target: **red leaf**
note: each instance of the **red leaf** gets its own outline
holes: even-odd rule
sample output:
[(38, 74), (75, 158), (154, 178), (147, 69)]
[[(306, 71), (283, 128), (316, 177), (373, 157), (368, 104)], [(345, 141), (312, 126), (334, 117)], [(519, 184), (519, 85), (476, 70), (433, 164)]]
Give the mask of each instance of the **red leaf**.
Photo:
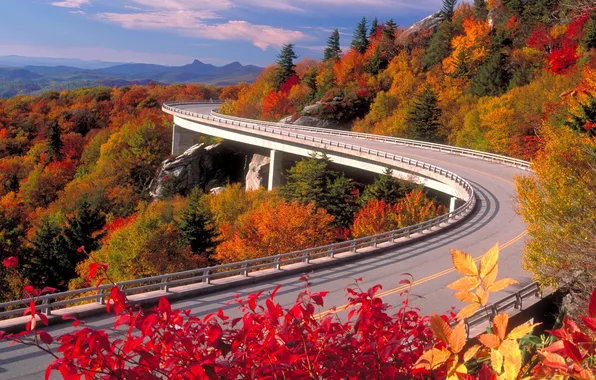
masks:
[(39, 331), (38, 334), (42, 342), (48, 345), (52, 343), (53, 342), (53, 338), (51, 335), (44, 331)]
[(35, 290), (35, 289), (32, 285), (28, 285), (23, 288), (23, 291), (29, 295), (29, 296), (34, 294)]
[(497, 379), (497, 375), (488, 367), (486, 363), (484, 363), (480, 370), (478, 374), (478, 380), (495, 380)]
[(37, 315), (40, 319), (42, 323), (46, 326), (48, 326), (48, 319), (46, 315), (42, 313), (38, 313)]
[(595, 332), (596, 332), (596, 318), (581, 317), (585, 325), (591, 330)]
[(5, 259), (4, 258), (3, 265), (7, 268), (17, 268), (18, 266), (18, 258), (12, 256)]
[(48, 293), (53, 293), (57, 291), (57, 289), (55, 288), (49, 287), (45, 287), (41, 290), (40, 295), (42, 295)]
[(588, 316), (591, 318), (596, 318), (596, 287), (593, 291), (593, 292), (590, 299), (588, 311)]
[(96, 277), (99, 266), (99, 264), (97, 263), (91, 263), (89, 269), (89, 274), (87, 278), (90, 280), (94, 279)]
[(171, 306), (169, 302), (165, 297), (161, 297), (159, 301), (158, 308), (163, 320), (167, 320), (171, 314), (172, 310), (171, 311)]
[(570, 358), (575, 362), (579, 364), (580, 363), (581, 363), (583, 359), (583, 355), (582, 355), (577, 347), (572, 343), (566, 340), (562, 342), (564, 343), (563, 344), (569, 357)]

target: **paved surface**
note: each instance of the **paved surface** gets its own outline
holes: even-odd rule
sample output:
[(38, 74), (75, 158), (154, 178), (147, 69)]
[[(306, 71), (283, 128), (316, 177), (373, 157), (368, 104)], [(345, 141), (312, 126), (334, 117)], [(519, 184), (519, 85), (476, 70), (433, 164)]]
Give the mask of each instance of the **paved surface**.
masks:
[[(499, 278), (513, 277), (521, 283), (511, 287), (513, 291), (531, 282), (530, 276), (521, 269), (521, 260), (525, 226), (514, 210), (514, 176), (527, 174), (527, 172), (503, 165), (461, 156), (427, 150), (337, 136), (328, 137), (421, 160), (454, 172), (467, 179), (475, 188), (478, 202), (474, 213), (463, 223), (448, 231), (380, 255), (368, 257), (339, 267), (318, 270), (309, 274), (313, 291), (329, 290), (324, 310), (332, 306), (340, 306), (346, 303), (345, 288), (354, 283), (354, 279), (362, 276), (363, 282), (359, 285), (364, 289), (377, 284), (383, 285), (384, 301), (397, 306), (401, 300), (398, 282), (404, 278), (401, 273), (410, 273), (419, 283), (413, 287), (412, 293), (420, 297), (413, 297), (413, 303), (425, 313), (446, 311), (453, 306), (458, 307), (462, 305), (453, 297), (453, 291), (444, 287), (460, 276), (452, 271), (449, 249), (455, 248), (468, 252), (477, 258), (497, 242), (502, 246)], [(223, 309), (231, 315), (238, 314), (235, 306), (227, 304), (236, 294), (245, 295), (262, 290), (272, 290), (278, 285), (283, 285), (276, 297), (283, 305), (290, 305), (304, 285), (298, 281), (298, 275), (286, 279), (262, 283), (248, 287), (185, 300), (174, 304), (176, 308), (191, 309), (193, 313), (201, 315)], [(42, 379), (44, 371), (51, 358), (35, 349), (1, 343), (0, 348), (0, 379)], [(87, 320), (87, 324), (95, 327), (110, 328), (114, 319), (108, 316), (98, 316)], [(69, 331), (71, 325), (60, 325), (47, 329), (54, 335)], [(195, 107), (193, 111), (209, 112), (210, 106)], [(494, 300), (506, 295), (506, 291), (492, 296)]]

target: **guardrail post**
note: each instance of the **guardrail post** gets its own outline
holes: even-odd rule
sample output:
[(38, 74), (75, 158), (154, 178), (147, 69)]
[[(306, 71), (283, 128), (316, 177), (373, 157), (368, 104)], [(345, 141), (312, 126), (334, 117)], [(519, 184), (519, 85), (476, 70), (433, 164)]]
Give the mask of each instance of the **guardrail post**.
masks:
[(50, 300), (51, 299), (47, 298), (43, 300), (42, 305), (41, 311), (46, 315), (51, 315), (51, 311)]
[(243, 275), (246, 277), (248, 277), (249, 270), (248, 269), (248, 265), (249, 264), (245, 263), (242, 265), (243, 271)]
[(356, 252), (356, 243), (354, 242), (351, 243), (350, 251), (352, 252)]
[(375, 236), (373, 240), (373, 247), (376, 248), (378, 243), (378, 238)]
[(303, 258), (303, 262), (307, 264), (310, 262), (309, 251), (307, 251), (306, 253), (305, 251)]
[(515, 293), (516, 301), (514, 305), (514, 308), (517, 309), (522, 310), (523, 304), (523, 299), (521, 296), (520, 292), (517, 292)]
[(168, 280), (169, 282), (169, 277), (166, 277), (162, 279), (161, 284), (162, 284), (160, 288), (163, 291), (167, 292), (169, 291), (169, 287)]
[(205, 269), (203, 273), (204, 279), (204, 283), (209, 284), (210, 284), (211, 279), (210, 276), (210, 271), (209, 269)]
[(335, 251), (334, 250), (331, 246), (329, 249), (328, 247), (328, 252), (327, 254), (329, 258), (334, 258)]
[(105, 299), (103, 289), (99, 288), (97, 289), (96, 298), (96, 302), (103, 305), (104, 303), (105, 305)]

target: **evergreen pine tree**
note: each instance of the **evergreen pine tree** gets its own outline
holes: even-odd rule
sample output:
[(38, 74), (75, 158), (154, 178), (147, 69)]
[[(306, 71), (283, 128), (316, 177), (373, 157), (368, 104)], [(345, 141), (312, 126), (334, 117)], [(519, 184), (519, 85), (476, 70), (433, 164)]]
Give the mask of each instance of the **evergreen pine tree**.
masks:
[(31, 241), (31, 246), (24, 250), (23, 255), (23, 264), (21, 268), (21, 274), (32, 283), (33, 286), (40, 288), (46, 286), (52, 287), (60, 289), (65, 289), (67, 282), (73, 277), (74, 267), (77, 263), (72, 264), (71, 259), (74, 253), (65, 251), (58, 242), (61, 234), (61, 230), (57, 223), (49, 218), (44, 218), (40, 222)]
[(216, 235), (210, 216), (206, 208), (202, 203), (202, 191), (197, 187), (192, 190), (188, 200), (188, 205), (181, 217), (179, 223), (179, 228), (182, 238), (185, 243), (189, 244), (193, 253), (197, 254), (209, 259), (215, 248), (214, 239)]
[(451, 41), (458, 31), (459, 27), (450, 21), (446, 21), (441, 23), (432, 37), (428, 47), (422, 59), (422, 63), (425, 69), (429, 69), (433, 66), (439, 64), (452, 53)]
[(417, 97), (412, 108), (408, 114), (407, 119), (411, 132), (412, 138), (419, 140), (433, 142), (440, 142), (439, 131), (441, 126), (439, 122), (441, 111), (438, 107), (437, 103), (438, 103), (437, 97), (429, 85), (425, 87), (425, 88)]
[(353, 38), (351, 45), (351, 48), (363, 54), (365, 53), (369, 45), (369, 41), (367, 35), (367, 21), (364, 16), (361, 21), (358, 25), (354, 33)]
[[(66, 224), (58, 241), (63, 250), (72, 254), (74, 258), (78, 252), (78, 259), (72, 260), (75, 266), (84, 257), (77, 250), (83, 245), (88, 253), (97, 250), (100, 246), (100, 242), (105, 234), (100, 232), (105, 225), (106, 221), (105, 216), (97, 210), (92, 208), (90, 204), (87, 200), (83, 200), (78, 206), (74, 215), (68, 219)], [(74, 274), (74, 266), (73, 269), (73, 276)]]
[(16, 174), (12, 173), (4, 185), (4, 189), (5, 193), (13, 192), (18, 193), (20, 186), (19, 180)]
[(331, 162), (328, 156), (324, 154), (320, 155), (314, 153), (309, 157), (301, 160), (289, 170), (286, 177), (287, 181), (286, 185), (281, 188), (281, 192), (284, 198), (291, 202), (296, 201), (304, 204), (313, 203), (318, 207), (326, 210), (335, 217), (335, 224), (340, 227), (348, 227), (352, 224), (353, 214), (356, 210), (355, 200), (352, 191), (354, 187), (352, 181), (340, 173), (328, 168)]
[(298, 58), (294, 50), (294, 44), (289, 43), (283, 45), (280, 52), (277, 57), (278, 72), (277, 81), (277, 86), (278, 88), (291, 77), (296, 74), (294, 60)]
[(317, 75), (317, 69), (313, 68), (308, 71), (305, 74), (303, 78), (303, 83), (306, 84), (309, 90), (309, 99), (311, 100), (315, 99), (316, 95), (318, 91), (316, 79)]
[(453, 16), (455, 8), (456, 5), (458, 0), (443, 0), (443, 5), (441, 10), (441, 14), (444, 20), (451, 20)]
[(62, 153), (63, 143), (61, 137), (61, 132), (58, 125), (55, 121), (51, 126), (49, 130), (48, 137), (48, 153), (53, 161), (60, 161), (62, 158)]
[(385, 25), (383, 32), (384, 37), (388, 39), (389, 41), (393, 41), (395, 37), (395, 31), (397, 27), (397, 25), (394, 21), (393, 19), (389, 19)]
[(368, 73), (372, 75), (377, 75), (380, 71), (383, 64), (383, 60), (381, 59), (380, 50), (377, 46), (374, 51), (373, 55), (370, 58), (367, 64), (366, 68)]
[(324, 52), (324, 61), (338, 61), (341, 57), (340, 36), (338, 29), (334, 29), (331, 35), (327, 41), (327, 46)]
[(370, 38), (374, 37), (377, 33), (378, 29), (378, 21), (377, 17), (375, 17), (372, 22), (369, 34), (369, 38)]
[(501, 95), (507, 90), (511, 77), (506, 68), (506, 57), (501, 51), (497, 51), (491, 55), (488, 60), (481, 65), (477, 74), (472, 78), (469, 92), (478, 96), (497, 96)]
[(486, 21), (488, 18), (489, 13), (487, 5), (486, 0), (474, 0), (474, 16), (477, 21)]
[(415, 189), (415, 186), (405, 181), (399, 180), (393, 176), (393, 170), (387, 167), (383, 174), (376, 178), (373, 184), (366, 186), (363, 194), (359, 200), (363, 204), (371, 200), (375, 199), (379, 200), (383, 199), (387, 204), (396, 204), (404, 197), (406, 193)]
[(596, 49), (596, 13), (594, 13), (591, 18), (586, 24), (584, 28), (584, 35), (581, 41), (586, 50), (592, 49)]

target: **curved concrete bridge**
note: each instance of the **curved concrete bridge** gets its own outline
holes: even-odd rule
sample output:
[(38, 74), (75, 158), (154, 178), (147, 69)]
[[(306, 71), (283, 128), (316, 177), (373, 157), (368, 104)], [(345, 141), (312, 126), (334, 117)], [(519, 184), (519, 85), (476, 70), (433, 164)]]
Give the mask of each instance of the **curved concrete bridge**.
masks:
[[(515, 212), (514, 176), (527, 174), (528, 164), (522, 161), (451, 147), (378, 136), (243, 120), (211, 114), (213, 104), (167, 104), (163, 109), (174, 116), (174, 151), (184, 148), (186, 132), (193, 131), (269, 148), (274, 162), (282, 152), (305, 155), (314, 150), (324, 149), (334, 162), (380, 173), (387, 165), (396, 168), (401, 174), (459, 199), (459, 205), (439, 220), (405, 231), (384, 234), (371, 238), (277, 257), (266, 264), (257, 260), (234, 266), (223, 266), (184, 272), (184, 276), (194, 275), (194, 283), (179, 279), (173, 274), (121, 283), (135, 302), (151, 302), (164, 295), (176, 299), (173, 307), (187, 309), (197, 314), (211, 313), (222, 307), (230, 315), (237, 313), (235, 306), (227, 304), (237, 294), (243, 296), (262, 290), (272, 290), (278, 285), (284, 285), (275, 298), (285, 305), (292, 304), (304, 285), (298, 281), (299, 273), (309, 273), (312, 290), (329, 290), (325, 308), (345, 305), (345, 288), (354, 282), (354, 278), (362, 278), (362, 289), (379, 283), (384, 287), (381, 296), (390, 304), (398, 305), (405, 287), (398, 284), (404, 272), (411, 274), (415, 281), (412, 289), (414, 304), (425, 312), (444, 312), (454, 305), (457, 309), (462, 305), (445, 286), (459, 277), (452, 268), (449, 248), (457, 248), (478, 257), (498, 242), (501, 248), (500, 277), (512, 277), (521, 283), (491, 297), (493, 301), (505, 297), (511, 299), (511, 294), (532, 283), (530, 275), (521, 269), (522, 248), (526, 234), (524, 224)], [(31, 348), (1, 343), (0, 348), (0, 379), (40, 378), (51, 358)], [(79, 313), (91, 327), (111, 328), (113, 316), (97, 313), (105, 308), (102, 295), (86, 297), (100, 302), (68, 309), (68, 314)], [(56, 298), (48, 301), (50, 313), (58, 320), (62, 312), (61, 301)], [(47, 328), (55, 335), (71, 330), (70, 324)], [(278, 182), (275, 170), (271, 170), (270, 187)], [(84, 290), (76, 294), (65, 294), (66, 298), (79, 295), (83, 299)], [(231, 276), (219, 276), (230, 271)], [(0, 317), (4, 313), (0, 304)], [(143, 293), (133, 291), (142, 288)]]

